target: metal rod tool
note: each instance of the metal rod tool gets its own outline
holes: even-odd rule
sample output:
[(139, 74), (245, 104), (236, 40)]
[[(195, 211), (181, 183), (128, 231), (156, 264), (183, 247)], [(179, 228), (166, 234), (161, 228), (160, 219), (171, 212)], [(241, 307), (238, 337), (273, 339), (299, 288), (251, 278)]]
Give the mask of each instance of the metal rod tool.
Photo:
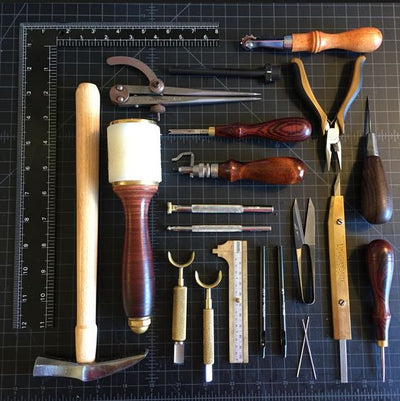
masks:
[(203, 68), (181, 67), (170, 67), (167, 71), (171, 74), (185, 75), (210, 76), (227, 76), (234, 77), (257, 78), (261, 78), (265, 84), (269, 84), (274, 82), (280, 79), (281, 70), (279, 65), (273, 65), (268, 63), (263, 66), (259, 68), (253, 69), (248, 69), (240, 68), (242, 69), (226, 68), (209, 68), (205, 67)]
[(280, 343), (282, 356), (285, 358), (287, 357), (287, 347), (288, 343), (287, 336), (286, 313), (285, 285), (284, 274), (283, 249), (283, 245), (279, 245), (277, 248), (278, 262), (279, 291), (280, 320)]
[(266, 285), (267, 263), (267, 246), (262, 246), (260, 249), (260, 299), (259, 308), (260, 316), (259, 314), (260, 334), (260, 343), (261, 355), (264, 359), (266, 355), (266, 336), (267, 322), (266, 318), (267, 314), (266, 305)]
[(235, 123), (231, 124), (212, 126), (205, 129), (169, 129), (168, 134), (206, 135), (218, 137), (224, 137), (240, 139), (251, 137), (257, 137), (269, 140), (284, 142), (299, 142), (304, 141), (311, 137), (312, 127), (309, 121), (300, 117), (287, 117), (254, 124)]
[(77, 248), (76, 252), (77, 264), (77, 319), (75, 331), (75, 346), (77, 363), (47, 358), (38, 357), (35, 362), (33, 376), (59, 376), (77, 379), (85, 382), (99, 379), (134, 365), (146, 357), (147, 351), (143, 354), (121, 359), (104, 362), (95, 362), (97, 343), (96, 306), (97, 286), (97, 257), (98, 235), (98, 211), (100, 120), (100, 95), (96, 85), (89, 83), (81, 83), (76, 90), (76, 167), (77, 189)]
[(181, 205), (175, 205), (171, 202), (167, 202), (167, 214), (171, 214), (175, 212), (203, 213), (235, 213), (239, 214), (244, 213), (271, 213), (275, 210), (273, 206), (245, 206), (239, 205), (205, 204)]
[(248, 346), (248, 314), (247, 261), (247, 241), (231, 240), (217, 246), (212, 252), (224, 260), (228, 263), (229, 271), (228, 279), (229, 283), (228, 306), (229, 304), (229, 363), (248, 363), (249, 359)]
[(214, 283), (208, 285), (203, 283), (200, 279), (197, 271), (195, 271), (195, 279), (198, 285), (206, 289), (205, 307), (203, 310), (203, 360), (205, 367), (205, 381), (210, 383), (213, 379), (213, 372), (212, 367), (214, 363), (214, 310), (212, 306), (211, 289), (217, 287), (222, 279), (222, 273), (223, 272), (219, 271), (217, 279)]
[(307, 345), (307, 349), (309, 354), (311, 366), (312, 366), (313, 376), (316, 381), (317, 377), (316, 373), (313, 359), (310, 346), (307, 331), (308, 333), (309, 322), (310, 318), (308, 316), (306, 322), (302, 318), (302, 324), (304, 332), (304, 336), (303, 340), (302, 345), (299, 361), (296, 374), (296, 377), (299, 377), (302, 361), (303, 358), (305, 345)]
[(339, 340), (340, 352), (340, 374), (342, 383), (348, 383), (347, 354), (347, 346), (346, 341), (351, 339), (350, 303), (348, 277), (346, 240), (345, 219), (344, 199), (341, 195), (340, 182), (340, 176), (338, 173), (334, 186), (333, 196), (331, 196), (328, 220), (329, 255), (330, 263), (331, 298), (332, 304), (333, 326), (334, 339)]
[(316, 53), (330, 49), (339, 49), (363, 53), (368, 52), (372, 52), (379, 48), (382, 42), (383, 36), (379, 29), (372, 27), (363, 27), (335, 34), (330, 34), (319, 31), (314, 31), (306, 33), (302, 33), (287, 35), (282, 39), (266, 39), (249, 35), (242, 38), (241, 43), (244, 50), (252, 50), (258, 48), (264, 48), (288, 50), (294, 52), (309, 52)]
[(171, 264), (179, 269), (178, 282), (173, 291), (173, 302), (172, 325), (172, 339), (174, 342), (174, 364), (184, 364), (184, 342), (186, 339), (187, 311), (187, 288), (184, 284), (183, 273), (183, 269), (189, 266), (193, 263), (195, 256), (195, 252), (192, 252), (188, 261), (182, 264), (175, 262), (170, 252), (168, 250), (168, 259)]
[(231, 225), (194, 225), (190, 226), (167, 226), (167, 231), (182, 232), (240, 232), (268, 232), (272, 230), (271, 226), (253, 226)]
[(388, 347), (389, 341), (389, 328), (391, 317), (391, 313), (389, 307), (389, 298), (393, 275), (394, 267), (394, 251), (392, 245), (385, 240), (379, 239), (373, 241), (368, 245), (367, 250), (366, 257), (369, 277), (373, 293), (375, 304), (372, 317), (374, 322), (377, 344), (381, 350), (381, 358), (382, 380), (384, 383), (386, 378), (385, 367), (385, 347)]

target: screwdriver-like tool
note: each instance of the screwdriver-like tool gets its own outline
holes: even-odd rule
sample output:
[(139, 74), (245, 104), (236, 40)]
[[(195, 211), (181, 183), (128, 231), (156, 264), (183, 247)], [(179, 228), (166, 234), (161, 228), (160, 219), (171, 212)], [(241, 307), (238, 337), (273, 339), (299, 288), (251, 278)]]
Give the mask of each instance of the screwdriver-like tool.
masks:
[(328, 221), (329, 252), (330, 266), (331, 295), (334, 339), (339, 340), (340, 352), (340, 361), (341, 383), (348, 383), (347, 360), (347, 348), (346, 341), (351, 339), (350, 305), (348, 279), (346, 241), (344, 200), (340, 190), (340, 175), (338, 175), (334, 185), (334, 191), (331, 197)]
[(391, 316), (389, 305), (389, 298), (394, 266), (394, 250), (390, 243), (381, 239), (371, 241), (367, 248), (366, 257), (369, 277), (374, 296), (375, 306), (372, 317), (374, 321), (376, 334), (377, 343), (381, 350), (381, 358), (382, 380), (385, 383), (385, 352), (384, 348), (388, 346), (388, 335)]
[(212, 126), (207, 129), (169, 129), (168, 134), (189, 134), (206, 135), (220, 137), (227, 137), (241, 139), (247, 137), (259, 137), (265, 139), (283, 142), (300, 142), (310, 138), (312, 131), (312, 127), (309, 121), (300, 117), (286, 117), (255, 124), (232, 123), (234, 124)]
[(189, 174), (191, 178), (195, 177), (206, 178), (218, 178), (234, 182), (240, 180), (252, 180), (262, 182), (266, 184), (280, 185), (295, 184), (303, 181), (306, 170), (306, 165), (299, 159), (291, 157), (272, 157), (245, 163), (231, 159), (221, 163), (204, 163), (194, 164), (194, 154), (191, 152), (183, 152), (171, 160), (176, 162), (185, 156), (190, 156), (190, 166), (179, 166), (178, 171), (182, 174)]
[(362, 214), (369, 223), (374, 224), (382, 224), (387, 222), (391, 219), (393, 210), (393, 202), (391, 193), (386, 178), (382, 162), (378, 151), (376, 135), (372, 132), (368, 97), (367, 96), (365, 112), (364, 133), (367, 140), (367, 151), (365, 159), (363, 163), (361, 182), (361, 206)]
[(372, 27), (362, 27), (355, 29), (335, 34), (330, 34), (319, 31), (314, 31), (306, 33), (302, 33), (287, 35), (282, 39), (266, 39), (249, 35), (242, 38), (241, 43), (242, 47), (246, 50), (252, 50), (258, 48), (266, 48), (284, 50), (288, 50), (294, 52), (309, 52), (316, 53), (330, 49), (339, 49), (363, 53), (368, 52), (372, 52), (379, 48), (382, 42), (383, 36), (379, 29)]

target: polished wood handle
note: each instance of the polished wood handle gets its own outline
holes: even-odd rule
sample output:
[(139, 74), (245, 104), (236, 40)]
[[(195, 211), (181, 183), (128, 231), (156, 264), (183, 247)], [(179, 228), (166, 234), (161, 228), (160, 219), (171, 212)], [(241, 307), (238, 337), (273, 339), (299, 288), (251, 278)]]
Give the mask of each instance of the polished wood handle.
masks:
[(148, 211), (150, 202), (152, 198), (157, 191), (158, 185), (139, 185), (114, 185), (113, 189), (117, 196), (120, 198), (124, 208), (125, 218), (125, 234), (122, 265), (122, 293), (124, 309), (127, 317), (129, 325), (135, 333), (140, 334), (146, 331), (150, 325), (155, 288), (153, 260), (150, 237), (148, 227)]
[(231, 137), (240, 139), (245, 137), (254, 136), (276, 141), (285, 142), (298, 142), (306, 140), (311, 136), (312, 128), (310, 122), (303, 118), (299, 117), (287, 117), (256, 124), (246, 124), (238, 123), (216, 126), (215, 129), (215, 136), (226, 137)]
[(375, 324), (376, 334), (377, 343), (382, 342), (382, 346), (388, 346), (388, 335), (391, 316), (389, 305), (389, 299), (394, 267), (394, 250), (390, 243), (385, 240), (380, 239), (372, 241), (368, 246), (366, 256), (369, 277), (373, 293), (375, 304), (374, 310), (372, 316)]
[(303, 181), (306, 170), (305, 164), (300, 159), (289, 157), (273, 157), (265, 159), (258, 160), (247, 163), (242, 163), (231, 159), (231, 160), (219, 164), (218, 171), (218, 178), (226, 179), (232, 182), (245, 179), (259, 181), (268, 184), (284, 185), (289, 184), (295, 184)]
[(306, 33), (292, 34), (292, 38), (293, 42), (292, 47), (292, 52), (305, 51), (315, 53), (330, 49), (338, 49), (356, 52), (372, 52), (379, 48), (382, 42), (383, 37), (381, 32), (379, 29), (372, 27), (363, 27), (335, 34), (330, 34), (319, 31), (314, 31)]
[(81, 83), (76, 90), (76, 203), (77, 210), (76, 221), (77, 306), (77, 321), (75, 330), (76, 354), (77, 363), (90, 363), (95, 361), (97, 341), (96, 308), (97, 274), (98, 224), (99, 161), (100, 106), (100, 95), (96, 85), (89, 83)]
[(374, 224), (382, 224), (387, 222), (391, 219), (393, 211), (393, 201), (390, 189), (387, 182), (382, 162), (379, 156), (372, 155), (366, 157), (363, 163), (361, 182), (361, 206), (362, 214), (369, 223)]

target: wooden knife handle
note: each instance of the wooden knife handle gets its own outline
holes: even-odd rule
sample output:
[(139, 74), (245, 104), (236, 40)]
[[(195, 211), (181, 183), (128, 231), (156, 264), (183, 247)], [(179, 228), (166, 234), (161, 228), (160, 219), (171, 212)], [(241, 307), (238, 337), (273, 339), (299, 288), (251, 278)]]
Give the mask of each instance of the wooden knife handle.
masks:
[(218, 178), (226, 179), (232, 182), (245, 179), (259, 181), (268, 184), (284, 185), (289, 184), (295, 184), (303, 181), (306, 170), (306, 166), (300, 159), (289, 157), (271, 157), (246, 163), (242, 163), (231, 159), (231, 160), (219, 164), (218, 171)]
[(97, 342), (96, 307), (97, 275), (98, 223), (99, 162), (100, 105), (100, 95), (96, 85), (89, 83), (81, 83), (76, 90), (76, 205), (77, 209), (76, 222), (77, 305), (77, 321), (75, 330), (76, 354), (77, 363), (90, 363), (95, 361)]
[(379, 48), (382, 42), (383, 37), (381, 32), (379, 29), (372, 27), (363, 27), (335, 34), (330, 34), (319, 31), (314, 31), (306, 33), (292, 34), (292, 38), (293, 42), (292, 47), (292, 52), (305, 51), (315, 53), (330, 49), (338, 49), (364, 53), (365, 52), (372, 52)]
[(144, 333), (148, 328), (151, 322), (151, 317), (155, 288), (154, 277), (153, 258), (150, 237), (148, 229), (148, 210), (151, 199), (157, 191), (159, 185), (114, 185), (113, 190), (120, 199), (124, 207), (125, 219), (125, 234), (122, 265), (122, 288), (123, 304), (130, 328), (137, 334)]

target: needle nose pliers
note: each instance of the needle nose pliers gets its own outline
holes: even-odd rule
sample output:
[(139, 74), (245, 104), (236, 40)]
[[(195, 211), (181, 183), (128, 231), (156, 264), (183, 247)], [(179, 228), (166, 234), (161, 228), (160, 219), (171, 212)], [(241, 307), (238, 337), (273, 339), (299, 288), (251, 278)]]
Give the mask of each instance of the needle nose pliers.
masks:
[(336, 116), (330, 121), (327, 115), (318, 102), (313, 93), (306, 74), (303, 63), (299, 58), (293, 58), (291, 61), (294, 67), (298, 89), (300, 93), (310, 105), (314, 111), (318, 114), (320, 119), (322, 132), (326, 137), (326, 158), (328, 172), (330, 169), (332, 154), (332, 150), (337, 154), (340, 170), (342, 167), (342, 157), (340, 137), (345, 132), (344, 119), (353, 101), (360, 91), (362, 84), (362, 68), (366, 60), (366, 56), (360, 55), (355, 62), (351, 83), (347, 94)]

